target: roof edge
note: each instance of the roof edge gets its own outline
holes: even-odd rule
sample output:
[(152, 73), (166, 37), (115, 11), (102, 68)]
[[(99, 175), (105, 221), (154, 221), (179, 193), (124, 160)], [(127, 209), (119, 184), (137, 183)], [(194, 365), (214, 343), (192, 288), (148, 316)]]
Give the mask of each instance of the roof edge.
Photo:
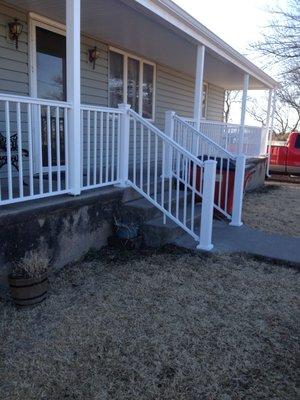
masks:
[(228, 60), (253, 77), (257, 79), (270, 88), (276, 88), (280, 84), (274, 79), (240, 53), (220, 38), (179, 6), (170, 0), (134, 0), (147, 9), (153, 12), (187, 34), (194, 39), (212, 50), (222, 57)]

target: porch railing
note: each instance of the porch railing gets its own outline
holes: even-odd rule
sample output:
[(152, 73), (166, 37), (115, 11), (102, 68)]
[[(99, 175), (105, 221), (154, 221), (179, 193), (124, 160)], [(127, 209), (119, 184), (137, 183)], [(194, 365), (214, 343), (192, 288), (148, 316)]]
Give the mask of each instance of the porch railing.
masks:
[[(226, 123), (206, 120), (202, 120), (200, 124), (200, 131), (223, 148), (234, 154), (244, 153), (248, 157), (254, 157), (265, 156), (267, 153), (267, 129), (264, 127), (249, 126), (245, 125), (244, 130), (244, 135), (242, 135), (241, 126), (237, 124)], [(196, 122), (192, 119), (186, 119), (184, 120), (192, 126), (196, 128)], [(240, 143), (241, 139), (244, 143)]]
[[(234, 155), (212, 139), (208, 137), (200, 131), (199, 131), (191, 124), (171, 111), (166, 113), (166, 132), (173, 140), (200, 160), (213, 160), (217, 162), (216, 173), (217, 176), (215, 184), (214, 207), (221, 213), (231, 220), (232, 225), (238, 226), (241, 225), (241, 219), (242, 205), (244, 186), (245, 162), (245, 155)], [(202, 182), (201, 177), (197, 184), (201, 186)]]
[[(80, 170), (76, 165), (71, 168), (71, 150), (75, 140), (71, 127), (70, 118), (73, 106), (65, 102), (54, 101), (0, 94), (0, 205), (68, 193), (76, 193), (71, 183), (77, 184), (81, 180), (80, 190), (86, 190), (115, 184), (132, 187), (158, 208), (162, 213), (165, 222), (167, 217), (183, 229), (199, 242), (198, 248), (211, 250), (213, 207), (231, 219), (233, 225), (240, 225), (245, 160), (244, 156), (236, 156), (197, 130), (193, 126), (171, 112), (166, 114), (166, 128), (163, 132), (136, 113), (127, 105), (120, 105), (118, 109), (87, 105), (81, 105), (80, 114), (81, 127), (80, 132)], [(231, 212), (228, 202), (228, 192), (232, 182), (231, 163), (235, 163), (233, 204)]]
[[(128, 172), (127, 183), (154, 205), (163, 213), (165, 223), (167, 217), (174, 222), (199, 242), (198, 248), (210, 251), (213, 246), (211, 241), (212, 235), (213, 203), (215, 184), (216, 162), (212, 160), (201, 161), (149, 122), (133, 111), (129, 109), (128, 114), (129, 137), (127, 143), (131, 143), (129, 154), (129, 159), (132, 163), (132, 167)], [(125, 163), (122, 169), (126, 170), (126, 159)]]
[(71, 107), (68, 103), (44, 100), (26, 97), (0, 94), (0, 205), (67, 193), (69, 188), (68, 175), (68, 134), (68, 111)]
[(120, 143), (121, 116), (124, 112), (120, 109), (82, 105), (81, 108), (81, 164), (81, 186), (82, 190), (97, 188), (118, 183), (119, 181)]

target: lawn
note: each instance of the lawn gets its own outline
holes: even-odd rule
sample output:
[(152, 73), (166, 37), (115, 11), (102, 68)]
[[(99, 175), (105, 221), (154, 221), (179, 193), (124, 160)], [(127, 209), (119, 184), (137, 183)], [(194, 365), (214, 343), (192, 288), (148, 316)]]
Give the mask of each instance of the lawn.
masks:
[(300, 183), (290, 183), (267, 181), (263, 188), (246, 194), (243, 206), (243, 222), (247, 225), (257, 229), (269, 232), (298, 237), (300, 234)]
[(277, 265), (243, 255), (201, 255), (169, 247), (158, 251), (122, 252), (106, 248), (100, 252), (90, 253), (82, 262), (65, 268), (51, 278), (50, 295), (44, 303), (32, 309), (17, 311), (10, 302), (2, 298), (0, 305), (1, 334), (0, 365), (0, 398), (7, 400), (56, 399), (117, 400), (186, 400), (203, 399), (212, 400), (269, 399), (286, 400), (299, 398), (296, 391), (298, 339), (299, 335), (299, 271), (291, 265)]

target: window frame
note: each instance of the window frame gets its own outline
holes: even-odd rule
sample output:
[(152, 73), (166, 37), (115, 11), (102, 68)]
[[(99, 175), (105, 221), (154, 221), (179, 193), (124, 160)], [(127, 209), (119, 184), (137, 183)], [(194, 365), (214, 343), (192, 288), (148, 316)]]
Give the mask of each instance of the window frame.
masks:
[[(123, 55), (123, 102), (127, 104), (128, 98), (128, 57), (139, 61), (139, 99), (138, 114), (142, 116), (143, 110), (143, 77), (144, 73), (143, 68), (144, 64), (147, 64), (153, 66), (153, 90), (152, 113), (152, 119), (146, 119), (153, 122), (155, 120), (156, 98), (156, 64), (152, 62), (147, 59), (128, 52), (112, 46), (109, 46), (108, 63), (108, 94), (109, 92), (110, 66), (110, 56), (111, 52), (114, 52)], [(108, 107), (111, 107), (110, 102), (110, 98), (108, 95)]]

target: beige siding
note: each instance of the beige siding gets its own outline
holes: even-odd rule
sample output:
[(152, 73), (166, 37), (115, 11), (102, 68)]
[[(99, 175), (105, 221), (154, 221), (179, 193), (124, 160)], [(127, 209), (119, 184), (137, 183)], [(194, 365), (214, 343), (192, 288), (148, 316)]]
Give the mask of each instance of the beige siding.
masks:
[[(108, 46), (99, 41), (89, 38), (83, 37), (82, 41), (81, 52), (81, 92), (82, 103), (91, 104), (104, 106), (108, 106)], [(94, 47), (95, 45), (101, 53), (101, 57), (96, 62), (95, 69), (93, 69), (93, 65), (89, 62), (88, 55), (88, 50)]]
[[(29, 95), (28, 61), (28, 32), (27, 19), (26, 15), (7, 6), (0, 3), (0, 92), (23, 95)], [(15, 43), (11, 41), (8, 35), (8, 29), (7, 24), (13, 21), (14, 18), (18, 18), (23, 25), (23, 31), (19, 39), (19, 47), (17, 51), (15, 48)]]
[(172, 110), (176, 112), (180, 115), (188, 118), (192, 118), (193, 114), (194, 88), (194, 79), (184, 74), (167, 67), (159, 65), (157, 65), (156, 90), (155, 122), (159, 128), (163, 128), (165, 117), (165, 111)]
[(210, 120), (219, 121), (223, 121), (224, 101), (225, 91), (224, 89), (211, 84), (209, 84), (208, 87), (207, 110), (206, 108), (206, 119)]

